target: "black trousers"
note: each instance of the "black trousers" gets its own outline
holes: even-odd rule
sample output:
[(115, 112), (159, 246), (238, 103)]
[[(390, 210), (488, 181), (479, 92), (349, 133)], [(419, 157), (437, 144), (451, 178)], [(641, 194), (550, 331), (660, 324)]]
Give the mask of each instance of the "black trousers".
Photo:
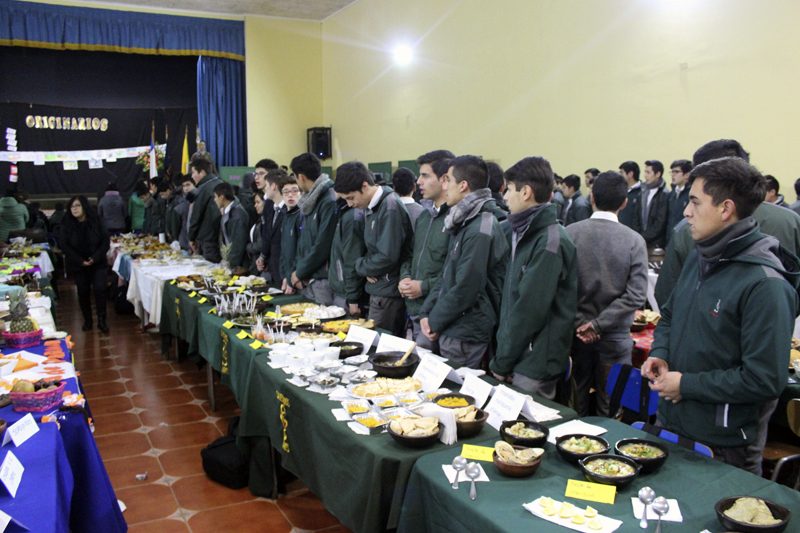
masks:
[(92, 322), (91, 295), (92, 288), (94, 290), (95, 305), (98, 319), (106, 317), (107, 311), (107, 300), (106, 296), (107, 276), (107, 266), (104, 264), (84, 267), (73, 273), (78, 294), (79, 305), (85, 322)]

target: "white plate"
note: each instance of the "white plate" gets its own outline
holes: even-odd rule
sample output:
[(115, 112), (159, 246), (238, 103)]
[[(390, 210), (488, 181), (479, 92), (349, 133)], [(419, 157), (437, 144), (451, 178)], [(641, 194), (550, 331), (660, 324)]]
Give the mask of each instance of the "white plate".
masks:
[(357, 356), (352, 356), (344, 359), (344, 363), (356, 366), (361, 364), (367, 362), (369, 358), (367, 355), (355, 355)]

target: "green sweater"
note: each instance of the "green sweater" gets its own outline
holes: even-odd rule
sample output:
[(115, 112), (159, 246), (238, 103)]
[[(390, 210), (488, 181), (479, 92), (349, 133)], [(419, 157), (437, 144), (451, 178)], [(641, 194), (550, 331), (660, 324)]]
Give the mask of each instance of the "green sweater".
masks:
[(506, 273), (497, 339), (497, 351), (490, 364), (491, 370), (500, 375), (507, 376), (515, 372), (533, 379), (545, 380), (558, 377), (565, 372), (574, 334), (574, 322), (577, 310), (577, 267), (575, 246), (565, 230), (557, 221), (556, 206), (551, 204), (536, 212), (522, 236), (518, 237), (512, 232), (509, 239), (517, 239)]
[(420, 317), (427, 317), (432, 331), (451, 338), (474, 343), (488, 343), (491, 339), (499, 316), (503, 282), (507, 265), (509, 246), (491, 209), (484, 204), (479, 213), (451, 231), (448, 254), (439, 282), (431, 291), (420, 310)]
[(29, 212), (25, 205), (18, 203), (16, 199), (9, 196), (0, 198), (0, 242), (7, 242), (10, 231), (25, 229), (29, 218)]
[(650, 356), (666, 360), (670, 370), (682, 372), (680, 387), (682, 399), (676, 404), (666, 401), (659, 402), (658, 418), (667, 428), (680, 434), (713, 446), (730, 447), (748, 445), (756, 438), (759, 413), (762, 404), (779, 396), (787, 383), (790, 345), (794, 323), (800, 304), (797, 291), (800, 280), (800, 268), (796, 257), (779, 246), (775, 239), (764, 236), (757, 228), (729, 242), (717, 260), (701, 268), (698, 252), (694, 250), (688, 257), (672, 296), (663, 308)]
[(128, 206), (128, 212), (131, 222), (131, 231), (141, 231), (144, 224), (144, 219), (145, 207), (143, 202), (139, 196), (135, 192), (129, 197)]
[(206, 175), (197, 185), (195, 200), (192, 205), (191, 217), (188, 235), (190, 241), (207, 242), (217, 242), (219, 237), (221, 213), (214, 201), (214, 188), (223, 181), (217, 176)]
[[(333, 189), (333, 181), (324, 177), (320, 177), (300, 209), (303, 214), (302, 226), (297, 244), (296, 258), (294, 267), (298, 278), (302, 280), (317, 279), (326, 279), (328, 275), (328, 263), (330, 256), (330, 250), (335, 230), (337, 209), (336, 204), (336, 195)], [(310, 200), (314, 204), (307, 204)]]
[(295, 264), (299, 234), (303, 218), (298, 207), (285, 213), (282, 221), (281, 238), (280, 272), (281, 280), (272, 280), (279, 288), (283, 279), (290, 280), (291, 274), (296, 268)]
[(335, 295), (345, 298), (348, 303), (358, 303), (363, 296), (365, 279), (356, 273), (355, 266), (357, 259), (363, 257), (367, 251), (364, 242), (365, 213), (363, 209), (355, 209), (348, 207), (345, 202), (340, 211), (332, 245), (328, 277), (331, 288)]
[(446, 203), (440, 207), (438, 213), (434, 213), (427, 209), (422, 212), (416, 221), (413, 240), (413, 255), (402, 265), (400, 279), (408, 278), (420, 281), (422, 295), (416, 299), (406, 299), (406, 308), (409, 315), (414, 316), (418, 315), (425, 299), (440, 278), (442, 269), (447, 256), (450, 234), (444, 230), (444, 221), (449, 209)]
[(400, 198), (389, 187), (382, 187), (379, 191), (381, 195), (376, 206), (365, 213), (364, 242), (367, 251), (365, 255), (356, 259), (355, 266), (357, 274), (362, 277), (374, 277), (379, 279), (374, 283), (366, 283), (365, 290), (369, 295), (400, 298), (398, 287), (401, 265), (411, 254), (413, 231), (408, 213)]

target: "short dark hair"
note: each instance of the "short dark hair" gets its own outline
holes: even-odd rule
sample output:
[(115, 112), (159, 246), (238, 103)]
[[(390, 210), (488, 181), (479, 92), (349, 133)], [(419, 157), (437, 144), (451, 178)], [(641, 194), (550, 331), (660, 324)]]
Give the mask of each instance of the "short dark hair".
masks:
[(669, 169), (677, 169), (681, 170), (681, 172), (686, 174), (690, 173), (693, 167), (692, 162), (688, 160), (684, 159), (679, 159), (672, 162)]
[(797, 196), (800, 197), (800, 178), (799, 178), (795, 181), (794, 185), (794, 189)]
[(265, 198), (265, 194), (263, 189), (258, 189), (254, 191), (253, 192), (254, 198), (257, 197), (258, 197), (263, 201)]
[(450, 163), (450, 167), (452, 170), (452, 174), (458, 184), (460, 181), (466, 181), (470, 191), (475, 191), (488, 187), (488, 170), (484, 161), (481, 157), (473, 155), (463, 155), (454, 158)]
[(113, 182), (109, 181), (106, 186), (105, 191), (118, 191), (118, 187), (115, 182)]
[[(137, 196), (143, 196), (150, 193), (149, 186), (147, 182), (143, 181), (140, 181), (135, 184), (134, 191)], [(71, 201), (70, 204), (71, 206)]]
[(190, 182), (194, 185), (194, 181), (191, 176), (192, 175), (186, 174), (188, 175), (182, 175), (180, 181), (181, 186), (183, 183)]
[(764, 199), (766, 188), (766, 181), (761, 173), (757, 169), (741, 158), (730, 156), (710, 160), (695, 167), (690, 174), (690, 184), (696, 179), (703, 179), (703, 192), (711, 197), (714, 205), (718, 205), (726, 199), (731, 199), (736, 207), (737, 215), (740, 219), (750, 216)]
[(413, 171), (405, 167), (400, 167), (393, 173), (392, 180), (392, 184), (396, 193), (400, 196), (409, 196), (414, 193), (416, 177)]
[(563, 185), (567, 186), (575, 190), (575, 191), (579, 191), (581, 182), (580, 177), (575, 174), (571, 174), (563, 178)]
[(628, 186), (623, 176), (617, 172), (611, 171), (607, 171), (600, 174), (594, 179), (592, 187), (592, 197), (598, 210), (615, 212), (620, 208), (627, 197), (627, 192)]
[(504, 173), (502, 167), (498, 163), (491, 161), (487, 161), (486, 163), (488, 174), (488, 186), (491, 192), (495, 194), (499, 193), (503, 184), (503, 177)]
[(215, 195), (225, 197), (227, 200), (232, 201), (235, 199), (235, 195), (234, 190), (232, 185), (226, 182), (222, 182), (215, 186), (213, 191)]
[(664, 167), (662, 162), (658, 160), (646, 160), (645, 165), (650, 167), (652, 168), (654, 172), (659, 173), (663, 176), (664, 171)]
[(446, 174), (450, 166), (451, 160), (455, 158), (455, 155), (449, 150), (440, 149), (428, 152), (418, 157), (416, 160), (417, 165), (429, 164), (437, 177), (441, 177)]
[(534, 156), (524, 158), (516, 163), (506, 170), (504, 175), (506, 180), (510, 183), (514, 183), (517, 190), (526, 185), (530, 186), (533, 191), (535, 201), (540, 204), (549, 201), (554, 188), (554, 175), (549, 161), (542, 157)]
[(277, 168), (273, 168), (268, 171), (265, 177), (266, 181), (271, 184), (277, 184), (288, 174), (283, 169)]
[(277, 181), (278, 188), (282, 193), (282, 190), (286, 185), (291, 184), (297, 185), (297, 181), (295, 176), (284, 172), (284, 174)]
[(157, 192), (159, 193), (169, 191), (173, 190), (172, 189), (172, 185), (169, 181), (169, 180), (164, 179), (166, 180), (162, 180), (157, 183)]
[(764, 179), (766, 184), (766, 190), (767, 192), (771, 191), (775, 191), (776, 195), (780, 192), (780, 185), (777, 179), (772, 175), (766, 174), (768, 175), (764, 175)]
[(69, 209), (67, 212), (66, 216), (73, 221), (77, 221), (77, 219), (73, 216), (71, 212), (71, 208), (74, 202), (77, 201), (81, 204), (84, 213), (87, 218), (91, 220), (95, 219), (97, 216), (96, 212), (91, 206), (88, 199), (85, 195), (77, 195), (69, 199), (68, 205)]
[(316, 181), (321, 174), (321, 162), (313, 153), (303, 153), (293, 158), (290, 164), (290, 167), (293, 173), (297, 176), (302, 174), (312, 181)]
[(592, 175), (595, 179), (600, 174), (600, 170), (598, 168), (592, 167), (587, 169), (584, 172), (584, 174), (588, 173)]
[(632, 172), (635, 180), (639, 180), (640, 174), (640, 168), (638, 164), (634, 161), (626, 161), (619, 165), (619, 169), (625, 173), (629, 173)]
[(278, 169), (279, 165), (273, 160), (268, 158), (264, 158), (256, 163), (255, 168), (262, 168), (266, 170)]
[(344, 194), (361, 191), (364, 181), (369, 185), (376, 185), (372, 174), (366, 166), (361, 161), (352, 161), (340, 165), (336, 170), (336, 179), (334, 183), (334, 189), (336, 193)]
[(696, 166), (713, 159), (728, 157), (737, 157), (749, 163), (749, 154), (736, 139), (719, 139), (708, 142), (696, 150), (693, 156), (693, 164)]
[(211, 162), (207, 159), (203, 158), (195, 158), (190, 163), (190, 167), (194, 168), (198, 172), (205, 171), (207, 175), (212, 174), (213, 167)]

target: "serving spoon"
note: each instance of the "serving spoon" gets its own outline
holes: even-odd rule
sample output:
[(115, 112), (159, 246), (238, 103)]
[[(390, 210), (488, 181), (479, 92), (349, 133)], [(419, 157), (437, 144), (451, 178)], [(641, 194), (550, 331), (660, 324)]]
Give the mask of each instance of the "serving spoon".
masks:
[(661, 517), (669, 511), (669, 504), (667, 500), (663, 497), (656, 497), (652, 504), (653, 511), (658, 515), (658, 521), (655, 533), (661, 533)]
[(655, 499), (656, 495), (653, 489), (649, 487), (644, 487), (639, 490), (638, 494), (638, 498), (644, 505), (640, 522), (640, 528), (647, 529), (648, 525), (647, 516), (647, 511), (648, 505), (652, 503)]
[(475, 481), (481, 475), (481, 468), (477, 463), (473, 462), (467, 465), (466, 470), (466, 475), (471, 481), (470, 493), (469, 494), (471, 500), (476, 500), (477, 496)]
[(415, 348), (416, 348), (416, 342), (413, 342), (412, 344), (401, 358), (401, 359), (394, 363), (394, 366), (402, 366)]
[(459, 476), (461, 471), (467, 467), (467, 460), (463, 457), (459, 455), (454, 458), (452, 463), (452, 467), (456, 472), (454, 480), (450, 487), (457, 490), (459, 487)]

